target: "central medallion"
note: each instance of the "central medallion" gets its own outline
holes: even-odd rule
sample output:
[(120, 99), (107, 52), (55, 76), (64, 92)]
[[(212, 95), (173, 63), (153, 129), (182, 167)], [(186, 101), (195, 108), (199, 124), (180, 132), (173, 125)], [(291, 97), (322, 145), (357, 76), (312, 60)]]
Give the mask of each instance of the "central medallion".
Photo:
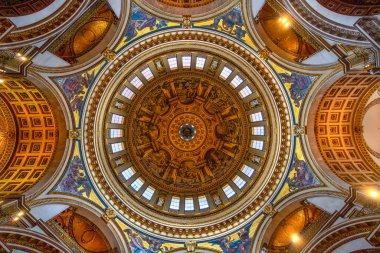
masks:
[[(214, 125), (207, 121), (208, 119), (212, 119), (212, 115), (208, 115), (204, 111), (202, 112), (199, 104), (195, 103), (194, 105), (189, 105), (184, 108), (184, 112), (180, 111), (169, 113), (166, 118), (171, 119), (169, 126), (166, 126), (166, 121), (162, 121), (160, 125), (163, 130), (162, 131), (164, 137), (167, 136), (173, 146), (174, 147), (182, 151), (192, 151), (197, 149), (204, 145), (207, 136), (212, 136), (212, 132), (215, 127)], [(197, 115), (193, 113), (190, 113), (190, 111), (199, 111), (202, 115)], [(207, 122), (203, 122), (205, 118)], [(167, 128), (168, 130), (164, 129)]]
[(142, 95), (136, 98), (131, 106), (131, 116), (128, 122), (128, 153), (131, 154), (134, 166), (158, 188), (163, 188), (171, 192), (186, 193), (194, 192), (194, 189), (205, 191), (213, 188), (237, 170), (241, 164), (247, 142), (248, 133), (246, 128), (247, 120), (242, 104), (230, 88), (213, 79), (201, 76), (197, 77), (184, 73), (179, 76), (167, 77), (141, 90)]
[(189, 123), (186, 123), (182, 125), (181, 126), (179, 129), (179, 134), (182, 140), (189, 141), (193, 140), (196, 135), (197, 132), (195, 126)]

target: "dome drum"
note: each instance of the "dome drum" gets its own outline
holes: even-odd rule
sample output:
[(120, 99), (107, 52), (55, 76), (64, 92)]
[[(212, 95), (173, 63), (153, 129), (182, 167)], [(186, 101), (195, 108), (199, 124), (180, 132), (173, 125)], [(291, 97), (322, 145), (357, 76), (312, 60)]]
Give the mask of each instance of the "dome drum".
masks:
[[(194, 51), (194, 46), (180, 41), (182, 36), (188, 39), (189, 31), (180, 31), (176, 37), (173, 32), (151, 38), (152, 46), (160, 36), (177, 39), (166, 45), (161, 44), (145, 51), (130, 61), (127, 68), (122, 67), (127, 55), (137, 53), (140, 44), (123, 51), (100, 76), (87, 107), (88, 129), (85, 133), (85, 148), (90, 151), (86, 162), (90, 165), (92, 178), (100, 189), (110, 196), (115, 207), (130, 223), (132, 215), (148, 216), (168, 229), (165, 233), (149, 230), (152, 225), (146, 225), (147, 232), (172, 237), (184, 233), (191, 237), (201, 234), (212, 227), (217, 228), (220, 223), (242, 225), (248, 217), (252, 218), (276, 190), (267, 188), (280, 183), (287, 163), (282, 157), (287, 154), (291, 144), (288, 134), (290, 124), (285, 102), (275, 80), (263, 63), (252, 54), (252, 63), (241, 65), (241, 58), (231, 51), (230, 57), (218, 55), (218, 45), (204, 43), (198, 38), (215, 35), (200, 32), (197, 39), (193, 38), (195, 44), (199, 43), (199, 49)], [(188, 124), (192, 125), (197, 132), (190, 141), (181, 138), (180, 127)], [(237, 214), (242, 216), (241, 222), (235, 223), (230, 219)], [(244, 48), (235, 44), (235, 50), (239, 50), (244, 54), (250, 55)], [(279, 122), (271, 115), (279, 113), (283, 121)], [(93, 132), (101, 132), (101, 138), (92, 137)], [(279, 131), (283, 137), (279, 139), (275, 137)], [(240, 60), (240, 65), (235, 65), (235, 58)], [(98, 120), (101, 124), (94, 124), (91, 119)], [(96, 153), (91, 156), (92, 144)], [(97, 101), (97, 107), (93, 107), (93, 101)], [(105, 178), (100, 180), (98, 172)], [(96, 155), (98, 163), (92, 160)], [(134, 218), (134, 222), (144, 222)], [(276, 105), (272, 100), (279, 100)], [(278, 153), (281, 148), (284, 152)]]

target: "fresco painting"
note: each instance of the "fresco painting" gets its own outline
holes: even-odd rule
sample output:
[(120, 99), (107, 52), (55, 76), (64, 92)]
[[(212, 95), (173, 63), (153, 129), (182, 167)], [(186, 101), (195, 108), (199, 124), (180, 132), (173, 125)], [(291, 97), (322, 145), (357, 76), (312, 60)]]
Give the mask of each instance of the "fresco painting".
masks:
[(288, 71), (280, 67), (271, 61), (267, 61), (274, 69), (277, 73), (279, 77), (283, 82), (291, 102), (293, 109), (295, 118), (295, 122), (298, 122), (299, 113), (302, 103), (314, 81), (318, 78), (315, 76), (304, 75), (293, 72)]
[(252, 237), (250, 237), (250, 225), (247, 226), (236, 233), (230, 236), (228, 236), (211, 241), (211, 244), (218, 245), (222, 251), (222, 252), (227, 253), (249, 253), (252, 240)]
[(179, 27), (181, 23), (172, 22), (163, 20), (156, 17), (146, 12), (136, 5), (134, 3), (132, 6), (132, 13), (129, 22), (128, 27), (123, 40), (121, 44), (119, 44), (115, 51), (117, 52), (126, 45), (133, 39), (137, 38), (145, 34), (159, 30), (164, 28), (173, 27)]
[(125, 224), (124, 222), (117, 218), (115, 220), (121, 229), (125, 234), (128, 240), (129, 245), (132, 253), (162, 253), (178, 248), (184, 247), (184, 244), (178, 243), (173, 243), (154, 238), (139, 233)]
[(79, 127), (80, 117), (83, 105), (85, 101), (85, 97), (88, 89), (89, 89), (97, 74), (105, 63), (105, 61), (89, 71), (66, 77), (62, 77), (54, 79), (54, 80), (61, 88), (69, 101), (74, 115), (76, 126)]
[(55, 192), (59, 192), (71, 194), (84, 197), (94, 202), (103, 208), (105, 207), (101, 202), (97, 196), (87, 176), (80, 154), (79, 149), (79, 145), (78, 140), (75, 145), (75, 149), (72, 160), (62, 180), (54, 191)]
[[(244, 228), (230, 235), (208, 242), (202, 242), (198, 243), (198, 247), (214, 249), (221, 252), (232, 253), (246, 253), (250, 252), (250, 247), (252, 240), (252, 238), (257, 228), (263, 217), (263, 214), (261, 216), (248, 225)], [(162, 240), (143, 235), (139, 233), (132, 229), (119, 219), (115, 219), (117, 223), (125, 234), (128, 240), (132, 253), (163, 253), (173, 249), (185, 247), (185, 243), (175, 243), (163, 241)]]
[(198, 22), (194, 23), (194, 27), (200, 27), (209, 28), (221, 31), (227, 33), (240, 40), (245, 42), (247, 44), (253, 49), (257, 51), (258, 49), (253, 42), (249, 36), (245, 26), (243, 16), (241, 11), (240, 4), (238, 4), (232, 9), (228, 12), (222, 15), (210, 20), (202, 22)]
[[(80, 155), (78, 142), (77, 141), (73, 158), (65, 175), (60, 183), (54, 191), (81, 196), (94, 202), (103, 208), (106, 208), (97, 196), (89, 181)], [(57, 78), (53, 80), (61, 87), (69, 101), (75, 117), (76, 125), (79, 126), (80, 118), (87, 91), (105, 62), (86, 72), (67, 77)], [(309, 166), (304, 159), (300, 146), (299, 140), (297, 137), (295, 148), (296, 149), (290, 173), (283, 188), (275, 201), (276, 202), (281, 198), (290, 193), (307, 187), (321, 185)], [(145, 34), (169, 27), (180, 26), (180, 24), (159, 19), (147, 13), (133, 3), (129, 25), (122, 43), (118, 47), (116, 52), (133, 40)], [(207, 242), (198, 243), (202, 247), (210, 248), (227, 253), (249, 253), (254, 234), (264, 215), (262, 215), (246, 227), (230, 235)], [(227, 33), (244, 42), (257, 51), (257, 48), (249, 37), (245, 27), (240, 7), (239, 4), (225, 14), (208, 21), (195, 23), (194, 26), (212, 29)], [(298, 114), (303, 100), (316, 77), (308, 76), (288, 71), (268, 61), (277, 72), (284, 84), (292, 104), (296, 122), (298, 119)], [(132, 253), (161, 253), (178, 248), (184, 247), (184, 244), (164, 241), (141, 234), (132, 229), (116, 217), (116, 221), (128, 239)]]
[(299, 138), (296, 138), (295, 148), (295, 152), (291, 167), (290, 172), (284, 186), (274, 202), (276, 203), (278, 200), (290, 193), (295, 191), (300, 190), (306, 187), (318, 186), (322, 185), (320, 181), (316, 176), (309, 165), (305, 160), (302, 152)]

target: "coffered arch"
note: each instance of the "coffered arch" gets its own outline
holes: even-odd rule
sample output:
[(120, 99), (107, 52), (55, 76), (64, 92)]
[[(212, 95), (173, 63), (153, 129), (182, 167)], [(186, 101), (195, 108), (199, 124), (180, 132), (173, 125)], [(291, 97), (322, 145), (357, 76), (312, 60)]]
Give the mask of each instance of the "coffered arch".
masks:
[[(335, 81), (331, 86), (320, 91), (321, 96), (315, 104), (315, 110), (316, 114), (309, 113), (308, 126), (309, 133), (308, 137), (311, 145), (315, 145), (313, 151), (315, 158), (320, 162), (320, 167), (341, 186), (345, 188), (351, 186), (359, 188), (378, 187), (380, 180), (380, 170), (378, 165), (373, 159), (367, 149), (363, 139), (362, 124), (363, 112), (365, 105), (369, 98), (380, 85), (380, 77), (361, 73), (357, 74), (348, 74)], [(315, 142), (312, 141), (315, 135)]]
[(1, 16), (5, 16), (9, 17), (20, 16), (29, 15), (44, 9), (54, 2), (54, 0), (14, 0), (12, 1), (3, 1), (5, 2), (0, 4), (0, 12)]
[[(6, 155), (3, 155), (0, 177), (0, 195), (2, 196), (22, 194), (31, 189), (44, 175), (48, 170), (52, 171), (59, 166), (64, 149), (66, 137), (64, 133), (66, 129), (65, 121), (62, 113), (60, 116), (60, 110), (53, 109), (52, 105), (56, 103), (55, 99), (49, 100), (43, 91), (32, 82), (24, 78), (3, 77), (0, 86), (0, 97), (3, 108), (7, 108), (6, 122), (14, 122), (14, 129), (2, 127), (1, 140), (9, 145), (4, 146), (5, 154), (12, 153), (12, 158), (5, 160)], [(50, 93), (49, 97), (54, 98)]]
[(328, 9), (337, 13), (345, 15), (358, 16), (368, 16), (375, 15), (380, 13), (380, 1), (376, 0), (374, 1), (358, 0), (360, 1), (354, 0), (317, 0), (319, 3)]

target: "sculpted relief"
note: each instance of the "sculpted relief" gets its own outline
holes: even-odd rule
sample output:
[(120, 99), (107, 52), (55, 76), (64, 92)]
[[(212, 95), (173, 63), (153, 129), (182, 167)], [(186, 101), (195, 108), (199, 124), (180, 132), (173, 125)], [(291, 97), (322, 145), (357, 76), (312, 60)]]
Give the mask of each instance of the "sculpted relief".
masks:
[(245, 148), (247, 139), (242, 137), (247, 135), (245, 112), (235, 95), (226, 87), (205, 78), (190, 76), (172, 77), (142, 93), (141, 100), (137, 99), (132, 107), (128, 131), (129, 148), (133, 155), (134, 161), (144, 174), (162, 187), (169, 186), (175, 189), (179, 188), (183, 191), (192, 191), (196, 188), (211, 186), (228, 176), (228, 171), (233, 170), (238, 164)]

